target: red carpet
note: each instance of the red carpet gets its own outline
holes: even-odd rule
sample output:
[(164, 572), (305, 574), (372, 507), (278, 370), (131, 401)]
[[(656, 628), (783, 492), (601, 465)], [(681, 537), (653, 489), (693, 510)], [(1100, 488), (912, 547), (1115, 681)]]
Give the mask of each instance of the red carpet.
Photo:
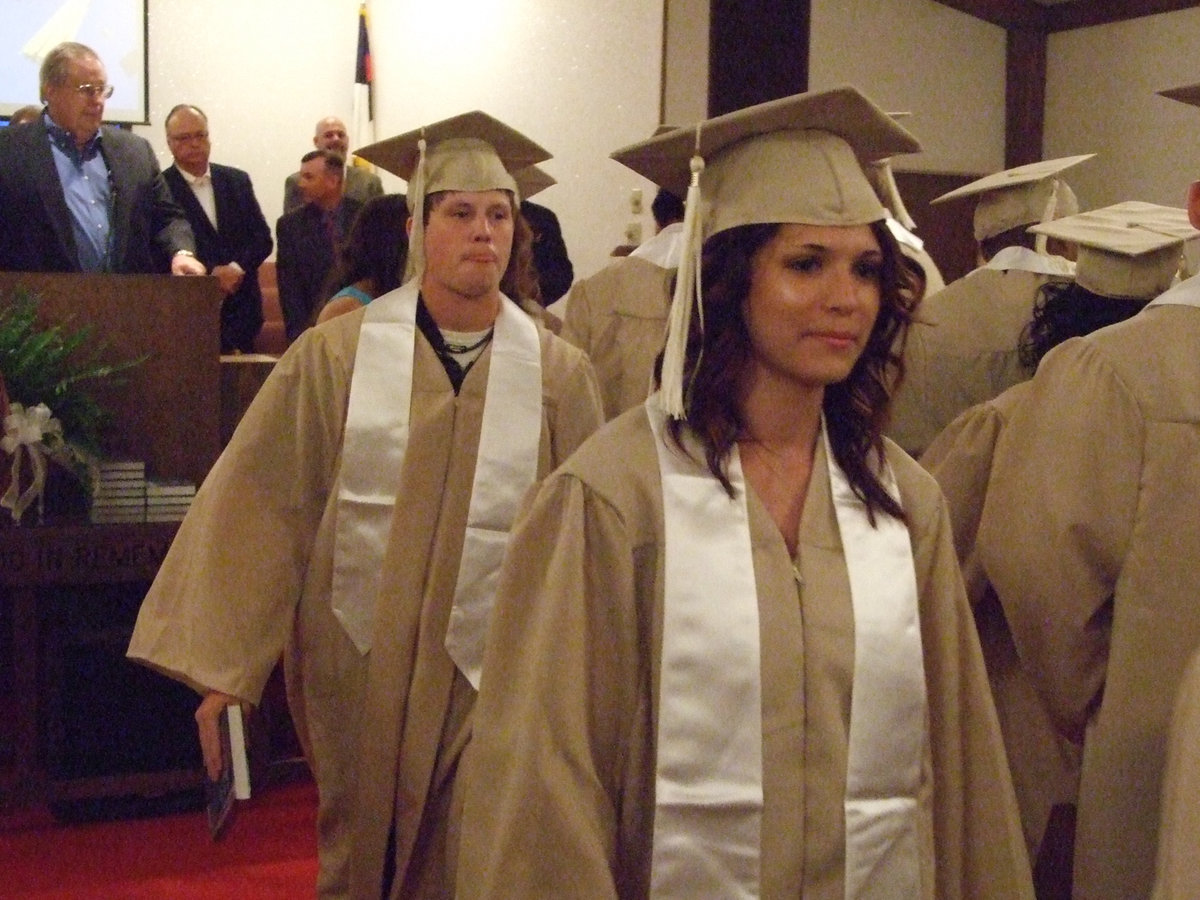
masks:
[(0, 819), (0, 897), (50, 900), (286, 900), (314, 896), (317, 867), (315, 830), (316, 788), (310, 781), (273, 786), (260, 796), (240, 803), (229, 829), (219, 842), (210, 841), (204, 812), (111, 822), (66, 826), (51, 821), (47, 813)]

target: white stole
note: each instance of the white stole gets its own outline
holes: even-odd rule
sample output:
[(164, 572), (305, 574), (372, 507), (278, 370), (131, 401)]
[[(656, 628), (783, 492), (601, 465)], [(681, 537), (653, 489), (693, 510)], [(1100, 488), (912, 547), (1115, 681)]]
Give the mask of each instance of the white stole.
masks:
[[(827, 431), (823, 428), (833, 501), (849, 578), (855, 621), (855, 650), (845, 804), (846, 854), (845, 897), (884, 900), (921, 897), (919, 802), (924, 757), (928, 741), (926, 684), (924, 674), (916, 580), (909, 531), (903, 522), (878, 511), (872, 528), (865, 507), (834, 458)], [(890, 466), (885, 465), (880, 477), (891, 495), (898, 500), (898, 491)]]
[(744, 481), (736, 447), (729, 464), (729, 477), (736, 491), (732, 500), (700, 460), (703, 456), (692, 443), (686, 456), (668, 438), (657, 392), (645, 402), (657, 449), (661, 474), (665, 528), (663, 638), (660, 677), (651, 896), (657, 898), (754, 898), (759, 894), (759, 860), (762, 805), (762, 722), (759, 618)]
[(1200, 276), (1194, 276), (1175, 285), (1149, 303), (1147, 307), (1170, 305), (1179, 305), (1200, 306)]
[[(665, 537), (663, 630), (651, 887), (652, 897), (759, 897), (762, 794), (761, 668), (757, 597), (743, 475), (736, 446), (731, 454), (728, 474), (736, 492), (732, 500), (710, 472), (690, 439), (688, 457), (665, 437), (665, 418), (654, 395), (644, 404), (655, 436), (662, 480)], [(926, 699), (911, 543), (906, 525), (880, 513), (873, 529), (824, 438), (834, 504), (850, 579), (856, 638), (846, 795), (846, 898), (920, 897), (919, 794), (927, 735)], [(896, 492), (890, 469), (885, 469), (885, 485)]]
[[(411, 281), (366, 306), (352, 377), (337, 490), (332, 599), (333, 612), (361, 653), (369, 651), (381, 576), (408, 439), (416, 336), (417, 282)], [(535, 323), (508, 298), (502, 296), (495, 331), (467, 529), (447, 641), (453, 637), (455, 662), (476, 685), (484, 635), (496, 572), (521, 497), (536, 478), (542, 402), (540, 341)]]
[(1013, 270), (1059, 278), (1073, 278), (1075, 273), (1075, 264), (1063, 257), (1039, 252), (1021, 246), (1010, 246), (998, 251), (983, 267), (989, 269), (1004, 271)]

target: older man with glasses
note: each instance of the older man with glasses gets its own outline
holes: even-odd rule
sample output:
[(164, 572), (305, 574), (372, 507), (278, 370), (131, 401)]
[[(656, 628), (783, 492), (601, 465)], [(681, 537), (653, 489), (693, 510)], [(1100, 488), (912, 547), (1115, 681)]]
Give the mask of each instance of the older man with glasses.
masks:
[(205, 266), (196, 258), (194, 234), (166, 184), (149, 143), (127, 131), (102, 126), (105, 102), (113, 93), (103, 63), (92, 48), (68, 41), (53, 48), (42, 63), (39, 89), (45, 108), (39, 119), (24, 127), (0, 131), (0, 270), (16, 271), (205, 274)]
[(211, 146), (208, 118), (200, 108), (190, 104), (177, 104), (165, 118), (166, 142), (175, 162), (163, 171), (170, 190), (181, 207), (195, 235), (198, 258), (218, 280), (223, 298), (221, 309), (221, 352), (253, 352), (255, 337), (263, 322), (262, 298), (257, 271), (274, 246), (270, 228), (265, 219), (248, 173), (238, 168), (210, 162)]

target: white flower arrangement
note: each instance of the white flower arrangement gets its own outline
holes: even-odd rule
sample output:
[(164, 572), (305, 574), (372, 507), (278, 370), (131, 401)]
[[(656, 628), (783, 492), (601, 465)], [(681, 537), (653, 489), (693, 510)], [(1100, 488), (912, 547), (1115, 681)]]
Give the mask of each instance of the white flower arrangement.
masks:
[[(48, 460), (53, 460), (73, 470), (82, 465), (93, 471), (96, 464), (89, 456), (67, 442), (63, 436), (62, 426), (45, 404), (39, 404), (27, 409), (19, 403), (13, 403), (3, 421), (4, 435), (0, 440), (0, 450), (12, 457), (8, 487), (0, 498), (0, 508), (9, 509), (14, 522), (19, 523), (25, 512), (33, 503), (37, 502), (39, 522), (44, 516), (44, 496)], [(27, 487), (22, 488), (24, 462), (27, 458), (33, 478)]]
[[(44, 496), (50, 461), (62, 466), (82, 484), (89, 497), (97, 486), (100, 433), (107, 421), (107, 414), (86, 390), (86, 384), (109, 379), (142, 362), (142, 358), (113, 364), (100, 358), (105, 345), (95, 345), (88, 325), (70, 331), (64, 324), (44, 326), (38, 319), (38, 297), (18, 289), (12, 298), (0, 297), (0, 423), (4, 428), (0, 444), (0, 508), (8, 509), (17, 523), (36, 501), (40, 520), (44, 513)], [(32, 472), (32, 482), (23, 486), (27, 470)]]

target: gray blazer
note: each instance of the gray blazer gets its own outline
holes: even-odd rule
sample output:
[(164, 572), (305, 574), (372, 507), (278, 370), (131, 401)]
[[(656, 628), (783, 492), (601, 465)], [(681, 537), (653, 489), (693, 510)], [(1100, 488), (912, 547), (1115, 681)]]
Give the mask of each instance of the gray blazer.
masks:
[[(57, 172), (43, 119), (28, 124), (0, 129), (0, 271), (71, 272), (81, 271), (69, 213)], [(132, 133), (104, 126), (101, 131), (101, 150), (110, 174), (114, 194), (112, 271), (119, 273), (168, 273), (172, 256), (180, 249), (195, 252), (195, 237), (180, 207), (175, 203), (148, 142)]]

